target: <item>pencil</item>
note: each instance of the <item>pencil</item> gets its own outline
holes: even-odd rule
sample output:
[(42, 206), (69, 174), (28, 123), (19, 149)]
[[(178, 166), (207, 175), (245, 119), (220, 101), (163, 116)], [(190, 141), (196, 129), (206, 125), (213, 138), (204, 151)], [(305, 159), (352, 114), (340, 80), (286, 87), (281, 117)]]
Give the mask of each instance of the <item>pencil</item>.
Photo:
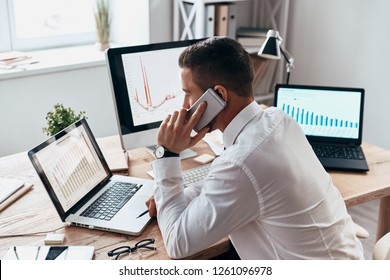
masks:
[(149, 210), (147, 210), (143, 212), (136, 218), (139, 218), (143, 216), (149, 212)]
[(23, 186), (14, 193), (3, 202), (0, 205), (0, 212), (12, 204), (21, 197), (33, 188), (33, 184), (26, 184)]

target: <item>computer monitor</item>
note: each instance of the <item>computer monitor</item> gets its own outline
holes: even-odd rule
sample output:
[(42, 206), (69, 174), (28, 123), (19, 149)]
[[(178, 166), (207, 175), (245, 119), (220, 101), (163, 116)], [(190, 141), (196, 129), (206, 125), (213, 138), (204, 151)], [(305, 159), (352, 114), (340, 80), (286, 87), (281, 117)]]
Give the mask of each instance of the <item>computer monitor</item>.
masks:
[[(106, 58), (111, 84), (118, 125), (122, 143), (122, 147), (126, 150), (142, 147), (154, 147), (156, 144), (156, 137), (158, 128), (165, 117), (170, 113), (181, 108), (183, 103), (183, 97), (180, 74), (180, 69), (178, 65), (178, 60), (179, 56), (185, 48), (200, 40), (197, 39), (135, 46), (111, 48), (106, 51)], [(192, 155), (183, 155), (187, 157)]]

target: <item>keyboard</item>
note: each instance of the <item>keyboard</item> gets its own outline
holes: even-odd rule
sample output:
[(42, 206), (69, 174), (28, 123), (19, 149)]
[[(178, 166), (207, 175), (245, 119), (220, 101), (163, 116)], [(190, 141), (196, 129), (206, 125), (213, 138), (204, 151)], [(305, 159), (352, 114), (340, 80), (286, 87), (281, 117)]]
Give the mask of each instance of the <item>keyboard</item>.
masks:
[(337, 158), (352, 159), (356, 159), (360, 160), (364, 159), (364, 156), (362, 151), (360, 147), (358, 146), (341, 146), (323, 145), (319, 145), (317, 144), (312, 146), (315, 153), (318, 157)]
[[(211, 163), (207, 164), (205, 164), (201, 166), (189, 169), (182, 172), (182, 175), (185, 188), (186, 187), (199, 181), (203, 179), (208, 173), (210, 169)], [(153, 171), (148, 171), (147, 174), (153, 178), (154, 178), (154, 174)]]
[(142, 186), (137, 184), (124, 182), (114, 182), (110, 188), (109, 188), (103, 193), (89, 206), (81, 214), (81, 216), (108, 221), (112, 219), (117, 212), (127, 203), (130, 199)]
[(184, 183), (185, 186), (189, 186), (189, 185), (197, 182), (203, 179), (208, 173), (210, 169), (211, 164), (206, 164), (201, 166), (190, 169), (187, 170), (182, 172), (182, 175)]

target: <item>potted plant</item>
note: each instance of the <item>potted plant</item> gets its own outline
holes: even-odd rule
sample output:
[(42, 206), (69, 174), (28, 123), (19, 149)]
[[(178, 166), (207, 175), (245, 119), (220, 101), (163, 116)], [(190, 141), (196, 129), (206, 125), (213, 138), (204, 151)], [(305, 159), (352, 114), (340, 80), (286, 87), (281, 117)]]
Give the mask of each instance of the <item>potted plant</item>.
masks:
[(110, 28), (111, 20), (109, 7), (108, 0), (96, 0), (96, 7), (94, 13), (97, 31), (97, 36), (99, 48), (102, 51), (108, 48), (109, 47), (110, 33)]
[(61, 104), (58, 103), (54, 105), (54, 109), (51, 111), (47, 113), (46, 119), (47, 123), (47, 127), (43, 128), (43, 132), (45, 132), (48, 136), (52, 136), (56, 134), (58, 132), (62, 130), (71, 124), (85, 116), (85, 112), (84, 111), (80, 111), (77, 115), (72, 108), (66, 108)]

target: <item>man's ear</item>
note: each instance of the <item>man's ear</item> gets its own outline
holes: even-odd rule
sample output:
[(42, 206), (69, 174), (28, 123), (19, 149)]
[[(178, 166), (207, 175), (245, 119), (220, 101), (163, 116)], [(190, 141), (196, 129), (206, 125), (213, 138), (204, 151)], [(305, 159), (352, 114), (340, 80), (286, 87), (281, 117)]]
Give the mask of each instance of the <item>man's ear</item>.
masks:
[(226, 103), (228, 99), (228, 93), (225, 87), (224, 87), (220, 85), (216, 85), (214, 88), (214, 90)]

